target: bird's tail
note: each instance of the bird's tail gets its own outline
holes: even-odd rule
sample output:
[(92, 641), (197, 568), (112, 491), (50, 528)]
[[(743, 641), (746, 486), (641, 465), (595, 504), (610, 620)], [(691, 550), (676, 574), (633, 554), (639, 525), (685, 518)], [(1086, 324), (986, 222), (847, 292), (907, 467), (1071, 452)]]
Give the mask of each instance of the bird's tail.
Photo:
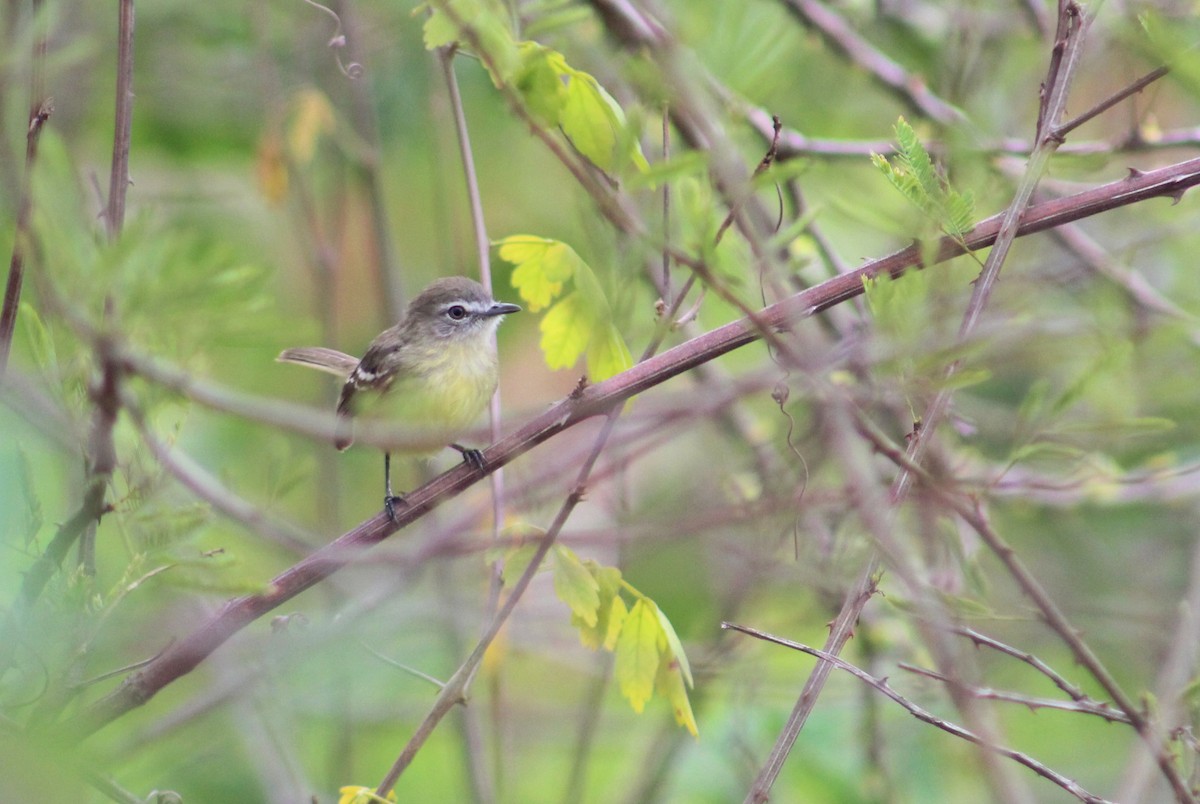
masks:
[[(277, 362), (297, 364), (327, 372), (345, 380), (352, 374), (359, 363), (358, 359), (339, 351), (322, 347), (301, 347), (284, 350), (277, 358)], [(346, 450), (353, 443), (353, 433), (348, 404), (339, 404), (334, 444), (338, 450)]]
[(302, 347), (286, 349), (277, 357), (277, 362), (289, 363), (306, 366), (332, 374), (344, 380), (353, 372), (359, 362), (357, 358), (339, 351), (322, 347)]

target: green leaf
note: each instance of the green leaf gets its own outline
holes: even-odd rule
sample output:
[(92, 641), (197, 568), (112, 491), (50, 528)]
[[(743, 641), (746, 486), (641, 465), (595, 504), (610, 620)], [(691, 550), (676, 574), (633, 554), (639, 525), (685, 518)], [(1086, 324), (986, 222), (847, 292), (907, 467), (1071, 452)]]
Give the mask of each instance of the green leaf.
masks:
[(447, 14), (440, 10), (430, 8), (426, 5), (416, 7), (413, 13), (415, 14), (424, 9), (429, 9), (430, 13), (423, 26), (423, 40), (426, 50), (433, 50), (454, 43), (459, 38), (459, 28)]
[(413, 9), (415, 14), (429, 9), (430, 13), (423, 28), (423, 40), (426, 48), (431, 50), (457, 42), (464, 47), (472, 46), (497, 86), (509, 82), (520, 68), (521, 61), (516, 42), (510, 31), (506, 11), (496, 3), (485, 0), (436, 0)]
[(911, 126), (901, 116), (895, 127), (898, 153), (890, 160), (878, 154), (871, 154), (871, 161), (898, 191), (950, 236), (960, 239), (973, 227), (974, 203), (972, 194), (958, 192), (948, 185), (937, 171), (929, 155)]
[(654, 605), (654, 610), (665, 637), (667, 649), (666, 653), (669, 658), (677, 662), (684, 679), (689, 687), (694, 686), (693, 680), (689, 664), (683, 649), (682, 644), (669, 620), (657, 605)]
[(611, 323), (599, 327), (593, 334), (587, 349), (587, 356), (586, 360), (589, 378), (593, 382), (599, 382), (628, 369), (633, 365), (633, 358), (621, 335)]
[[(588, 372), (593, 381), (603, 380), (632, 366), (633, 360), (620, 332), (614, 325), (612, 311), (603, 288), (591, 269), (570, 246), (559, 241), (527, 235), (514, 235), (497, 242), (500, 257), (516, 266), (512, 275), (512, 283), (532, 313), (552, 305), (539, 324), (542, 335), (540, 346), (550, 369), (570, 368), (586, 351)], [(556, 302), (567, 282), (573, 282), (575, 290)]]
[(607, 621), (602, 644), (607, 651), (615, 651), (618, 640), (629, 611), (624, 601), (620, 596), (615, 596), (607, 610)]
[(634, 711), (640, 714), (652, 695), (660, 659), (659, 643), (662, 638), (662, 630), (653, 609), (653, 604), (644, 599), (639, 599), (625, 618), (617, 642), (615, 654), (615, 674), (622, 693), (629, 701)]
[(53, 337), (35, 308), (26, 301), (21, 301), (18, 306), (19, 320), (18, 330), (27, 334), (35, 364), (51, 375), (58, 373), (58, 360)]
[(560, 121), (563, 131), (576, 149), (598, 167), (607, 172), (612, 172), (616, 164), (616, 148), (623, 125), (623, 117), (618, 106), (590, 74), (573, 70), (568, 75), (566, 103), (562, 107)]
[(563, 77), (569, 69), (561, 53), (533, 42), (519, 43), (518, 48), (522, 65), (514, 77), (514, 86), (521, 95), (530, 111), (547, 127), (557, 126), (568, 97), (567, 85)]
[(542, 334), (540, 345), (547, 364), (551, 369), (570, 368), (587, 348), (592, 331), (592, 321), (590, 307), (578, 292), (572, 292), (551, 308), (543, 318), (539, 327)]
[(523, 575), (538, 549), (538, 543), (529, 543), (509, 550), (504, 559), (501, 574), (503, 584), (506, 588), (510, 587)]
[(554, 550), (554, 586), (557, 596), (571, 608), (573, 614), (591, 628), (597, 624), (600, 603), (599, 586), (597, 581), (573, 551), (562, 545), (555, 545)]
[(524, 41), (515, 46), (517, 65), (511, 73), (512, 83), (534, 116), (547, 127), (559, 127), (578, 152), (605, 172), (616, 172), (630, 165), (641, 171), (648, 169), (648, 164), (620, 106), (591, 74), (571, 67), (561, 53), (534, 42)]
[(693, 737), (698, 737), (698, 729), (681, 672), (686, 667), (670, 659), (660, 662), (655, 683), (656, 690), (668, 701), (672, 708), (675, 719), (678, 724), (685, 727)]
[(707, 172), (709, 160), (707, 153), (702, 151), (686, 151), (667, 160), (657, 162), (648, 166), (646, 170), (632, 175), (629, 179), (627, 185), (630, 189), (657, 189), (670, 182), (686, 177), (701, 177)]
[(570, 246), (560, 241), (528, 235), (513, 235), (499, 241), (499, 257), (515, 266), (511, 281), (532, 314), (548, 306), (559, 296), (565, 283), (574, 279), (581, 268), (586, 268), (586, 264)]
[(604, 567), (589, 559), (584, 564), (587, 569), (597, 582), (599, 602), (595, 624), (590, 625), (581, 618), (573, 614), (572, 623), (580, 632), (581, 644), (593, 650), (603, 647), (609, 651), (613, 651), (624, 619), (628, 612), (623, 600), (619, 594), (622, 583), (620, 571), (613, 567)]

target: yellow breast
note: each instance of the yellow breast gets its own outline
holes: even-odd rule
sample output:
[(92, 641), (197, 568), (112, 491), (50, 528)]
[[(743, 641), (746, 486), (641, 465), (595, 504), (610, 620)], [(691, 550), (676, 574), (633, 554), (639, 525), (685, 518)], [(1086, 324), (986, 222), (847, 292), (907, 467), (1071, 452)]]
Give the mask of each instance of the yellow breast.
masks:
[(367, 402), (359, 413), (372, 418), (382, 418), (446, 435), (447, 442), (454, 440), (474, 423), (486, 407), (497, 385), (498, 372), (495, 353), (484, 344), (449, 342), (422, 352), (411, 361), (410, 367), (377, 402)]

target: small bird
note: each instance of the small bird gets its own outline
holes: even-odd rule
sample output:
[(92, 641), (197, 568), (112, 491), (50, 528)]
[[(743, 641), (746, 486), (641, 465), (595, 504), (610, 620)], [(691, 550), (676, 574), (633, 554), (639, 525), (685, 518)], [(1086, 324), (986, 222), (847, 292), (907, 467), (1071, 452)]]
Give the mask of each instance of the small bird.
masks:
[[(479, 283), (464, 277), (448, 277), (435, 280), (410, 302), (402, 320), (373, 339), (361, 360), (336, 350), (320, 347), (303, 347), (284, 350), (276, 361), (303, 365), (330, 373), (344, 379), (336, 409), (339, 424), (333, 444), (342, 451), (353, 442), (351, 418), (361, 412), (362, 391), (375, 392), (372, 407), (387, 406), (382, 414), (411, 422), (446, 438), (448, 446), (460, 452), (467, 464), (482, 470), (484, 463), (482, 452), (453, 443), (460, 433), (472, 424), (487, 405), (497, 386), (498, 370), (494, 334), (504, 316), (522, 310), (518, 305), (495, 301)], [(390, 453), (385, 451), (385, 509), (394, 523), (396, 503), (403, 502), (403, 495), (393, 495), (390, 476)]]

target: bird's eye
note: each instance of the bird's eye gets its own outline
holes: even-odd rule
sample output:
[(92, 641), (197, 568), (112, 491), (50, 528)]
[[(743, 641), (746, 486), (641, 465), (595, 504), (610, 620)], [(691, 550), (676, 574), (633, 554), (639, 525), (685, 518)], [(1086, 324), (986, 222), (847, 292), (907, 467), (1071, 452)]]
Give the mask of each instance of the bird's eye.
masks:
[(454, 305), (449, 307), (446, 312), (449, 317), (454, 320), (463, 320), (467, 315), (467, 311), (465, 307), (461, 305)]

